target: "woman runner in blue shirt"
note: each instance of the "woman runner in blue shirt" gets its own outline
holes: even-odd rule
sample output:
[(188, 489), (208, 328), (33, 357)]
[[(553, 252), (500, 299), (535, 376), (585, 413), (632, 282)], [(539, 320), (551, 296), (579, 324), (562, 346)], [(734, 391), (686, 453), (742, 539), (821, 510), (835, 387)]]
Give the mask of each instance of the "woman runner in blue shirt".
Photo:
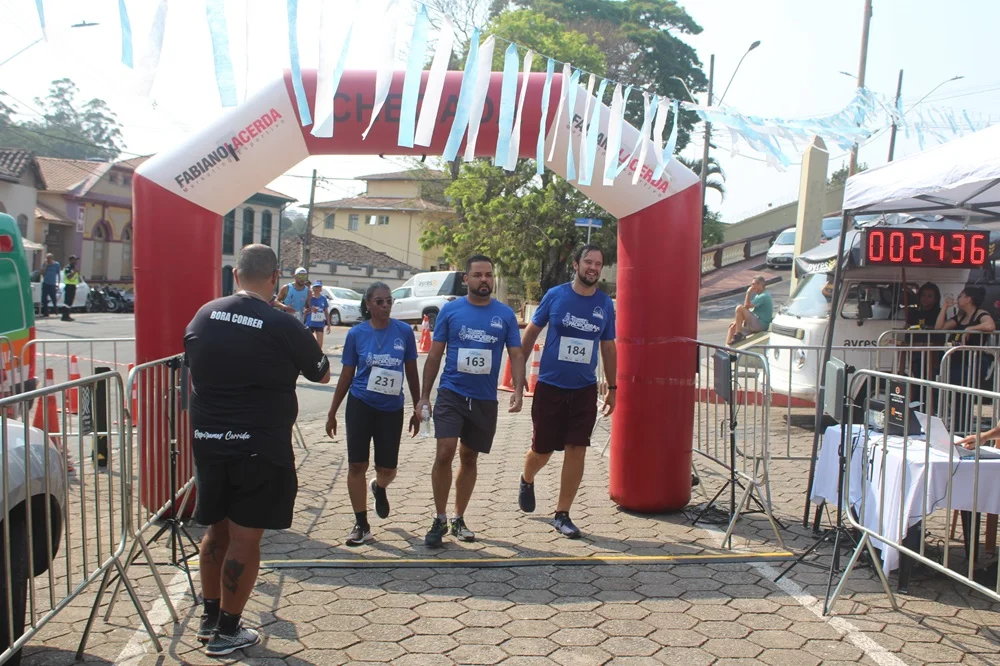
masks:
[(409, 430), (414, 438), (419, 431), (420, 420), (415, 407), (420, 397), (417, 352), (413, 331), (405, 323), (390, 318), (392, 299), (389, 286), (375, 281), (365, 292), (361, 307), (364, 322), (348, 331), (342, 356), (343, 367), (333, 398), (326, 425), (327, 434), (333, 439), (337, 426), (337, 412), (347, 396), (346, 423), (349, 470), (347, 482), (349, 494), (355, 516), (355, 524), (346, 542), (350, 546), (360, 545), (373, 539), (367, 516), (366, 474), (369, 467), (370, 445), (374, 439), (376, 476), (370, 481), (376, 515), (383, 519), (387, 517), (390, 509), (386, 489), (396, 476), (404, 413), (403, 378), (404, 372), (415, 410), (409, 421)]
[(322, 350), (325, 332), (330, 333), (329, 318), (329, 302), (327, 298), (322, 292), (322, 282), (318, 281), (312, 284), (312, 292), (306, 306), (304, 322), (316, 339)]

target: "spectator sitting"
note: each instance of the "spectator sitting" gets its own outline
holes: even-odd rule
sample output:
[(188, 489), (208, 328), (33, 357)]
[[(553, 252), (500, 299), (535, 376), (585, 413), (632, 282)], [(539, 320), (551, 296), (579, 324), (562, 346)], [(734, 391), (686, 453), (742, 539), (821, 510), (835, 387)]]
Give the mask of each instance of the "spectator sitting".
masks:
[(773, 304), (772, 299), (766, 288), (766, 282), (764, 276), (758, 275), (752, 281), (746, 292), (744, 303), (736, 308), (734, 322), (729, 326), (726, 342), (727, 346), (744, 339), (747, 335), (767, 330), (773, 318)]

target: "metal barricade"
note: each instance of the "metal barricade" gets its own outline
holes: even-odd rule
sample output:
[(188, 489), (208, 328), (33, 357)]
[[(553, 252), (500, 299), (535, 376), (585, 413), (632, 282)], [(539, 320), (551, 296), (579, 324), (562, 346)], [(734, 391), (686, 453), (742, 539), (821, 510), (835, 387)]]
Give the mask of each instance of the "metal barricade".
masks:
[(7, 397), (14, 394), (15, 390), (15, 386), (20, 380), (20, 375), (18, 369), (18, 360), (15, 354), (13, 345), (9, 338), (5, 336), (0, 336), (0, 398)]
[[(731, 545), (732, 533), (739, 518), (750, 509), (752, 501), (765, 514), (780, 545), (784, 546), (779, 527), (772, 513), (769, 479), (770, 463), (769, 429), (770, 393), (770, 379), (766, 361), (761, 354), (699, 342), (696, 385), (695, 421), (693, 451), (725, 468), (729, 474), (728, 481), (709, 502), (709, 506), (728, 489), (730, 494), (730, 520), (721, 546)], [(717, 377), (724, 377), (728, 386), (719, 386)], [(730, 392), (729, 400), (719, 395), (719, 391)], [(742, 493), (737, 501), (737, 492)]]
[[(993, 491), (1000, 482), (1000, 454), (994, 450), (980, 449), (979, 445), (1000, 434), (1000, 427), (977, 433), (969, 440), (972, 450), (956, 446), (953, 431), (944, 420), (957, 400), (966, 401), (980, 423), (990, 418), (994, 424), (1000, 404), (1000, 393), (864, 370), (857, 372), (850, 383), (852, 392), (883, 385), (895, 387), (893, 392), (906, 401), (917, 386), (937, 395), (936, 409), (920, 416), (914, 411), (901, 408), (902, 424), (896, 424), (900, 434), (891, 433), (890, 411), (902, 402), (888, 403), (882, 415), (863, 411), (857, 416), (851, 414), (849, 421), (863, 421), (859, 424), (849, 423), (850, 445), (845, 446), (844, 514), (851, 525), (862, 535), (834, 593), (831, 603), (842, 593), (851, 572), (862, 553), (867, 552), (879, 566), (877, 571), (895, 607), (885, 575), (899, 567), (899, 587), (904, 590), (914, 561), (1000, 602), (1000, 583), (993, 572), (977, 570), (980, 513), (1000, 514), (1000, 497)], [(965, 536), (964, 554), (954, 555), (948, 527), (952, 511), (962, 511)], [(923, 434), (911, 435), (911, 420), (923, 420)], [(939, 532), (939, 545), (928, 545), (928, 536)], [(875, 548), (882, 550), (881, 561)]]
[[(187, 563), (188, 556), (184, 544), (184, 538), (188, 538), (196, 554), (198, 548), (183, 527), (183, 520), (190, 512), (194, 486), (194, 475), (188, 402), (191, 390), (190, 378), (182, 354), (134, 366), (128, 375), (125, 392), (129, 396), (126, 431), (128, 458), (127, 472), (131, 521), (128, 527), (132, 543), (125, 561), (126, 571), (142, 554), (152, 570), (156, 571), (148, 546), (168, 530), (171, 563), (186, 571), (194, 595), (194, 589)], [(176, 620), (177, 614), (158, 576), (157, 583), (172, 617)], [(118, 594), (117, 586), (106, 613), (106, 618), (111, 617)], [(158, 524), (160, 530), (149, 539), (145, 534)]]
[[(0, 662), (6, 661), (49, 621), (96, 581), (100, 581), (91, 613), (80, 642), (76, 659), (81, 659), (110, 575), (115, 572), (120, 576), (151, 640), (160, 649), (159, 641), (124, 570), (121, 558), (129, 537), (129, 509), (125, 471), (127, 462), (125, 430), (117, 425), (125, 422), (122, 378), (116, 371), (104, 373), (0, 399), (0, 461), (2, 477), (2, 578), (0, 593)], [(65, 408), (70, 390), (77, 390), (82, 398), (79, 416), (70, 415)], [(8, 418), (9, 406), (26, 416), (33, 402), (36, 410), (33, 423)]]
[(95, 375), (98, 367), (105, 367), (124, 376), (131, 359), (135, 357), (134, 349), (135, 337), (130, 338), (99, 338), (83, 339), (75, 338), (35, 339), (30, 341), (22, 348), (20, 356), (21, 382), (30, 378), (25, 376), (29, 371), (28, 357), (30, 353), (35, 352), (35, 371), (40, 383), (47, 377), (48, 371), (52, 369), (55, 383), (69, 381), (73, 373), (72, 360), (76, 356), (80, 376)]

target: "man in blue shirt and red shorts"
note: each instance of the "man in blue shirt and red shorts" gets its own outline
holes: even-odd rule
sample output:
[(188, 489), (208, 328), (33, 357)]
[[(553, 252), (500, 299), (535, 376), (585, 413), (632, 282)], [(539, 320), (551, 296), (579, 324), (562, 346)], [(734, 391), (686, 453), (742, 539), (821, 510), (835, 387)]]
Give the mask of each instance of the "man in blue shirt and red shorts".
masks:
[(596, 288), (603, 265), (603, 252), (598, 246), (587, 244), (575, 253), (573, 264), (574, 280), (550, 289), (544, 296), (523, 336), (521, 348), (531, 350), (544, 327), (549, 327), (540, 363), (539, 377), (532, 404), (533, 439), (526, 456), (519, 492), (519, 507), (527, 514), (535, 510), (534, 479), (555, 451), (565, 451), (560, 487), (553, 523), (557, 531), (570, 538), (578, 538), (581, 532), (570, 519), (569, 512), (583, 476), (586, 452), (598, 414), (598, 392), (596, 370), (598, 350), (602, 357), (604, 374), (609, 383), (603, 410), (605, 417), (614, 411), (616, 393), (615, 311), (612, 299)]

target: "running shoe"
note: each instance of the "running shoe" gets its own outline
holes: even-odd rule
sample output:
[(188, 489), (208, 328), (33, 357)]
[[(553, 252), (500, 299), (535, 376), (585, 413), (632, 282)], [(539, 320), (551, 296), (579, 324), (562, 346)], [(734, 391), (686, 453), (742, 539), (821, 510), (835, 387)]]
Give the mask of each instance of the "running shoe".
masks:
[(359, 546), (374, 539), (369, 526), (362, 526), (356, 522), (346, 541), (346, 545), (351, 546)]
[(213, 637), (215, 635), (219, 619), (219, 614), (211, 615), (206, 613), (201, 616), (199, 629), (196, 636), (198, 641), (205, 643), (209, 642)]
[(425, 537), (425, 545), (436, 548), (442, 546), (443, 537), (448, 533), (448, 527), (446, 521), (439, 519), (436, 516), (430, 530)]
[(566, 537), (573, 539), (579, 538), (582, 535), (580, 531), (571, 520), (568, 512), (557, 512), (554, 517), (553, 524), (556, 530)]
[(207, 656), (223, 656), (228, 655), (237, 650), (253, 646), (259, 643), (261, 639), (260, 633), (256, 630), (240, 626), (235, 634), (230, 635), (217, 632), (208, 643), (206, 650)]
[(390, 512), (390, 507), (385, 488), (379, 487), (374, 478), (370, 481), (370, 487), (374, 500), (374, 509), (379, 518), (383, 519), (387, 518)]
[(462, 516), (451, 520), (451, 535), (465, 542), (471, 542), (475, 540), (475, 535), (466, 525)]
[(533, 513), (536, 507), (534, 488), (534, 484), (525, 482), (522, 475), (520, 480), (518, 500), (519, 507), (524, 513)]

